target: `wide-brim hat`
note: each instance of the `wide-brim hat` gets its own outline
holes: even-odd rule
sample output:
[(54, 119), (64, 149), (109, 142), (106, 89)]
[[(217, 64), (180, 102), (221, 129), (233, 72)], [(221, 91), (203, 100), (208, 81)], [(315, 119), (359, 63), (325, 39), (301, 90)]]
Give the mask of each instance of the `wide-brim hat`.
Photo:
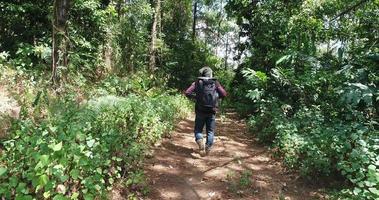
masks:
[(202, 67), (199, 71), (200, 77), (205, 77), (212, 78), (213, 76), (213, 72), (211, 68), (209, 67)]

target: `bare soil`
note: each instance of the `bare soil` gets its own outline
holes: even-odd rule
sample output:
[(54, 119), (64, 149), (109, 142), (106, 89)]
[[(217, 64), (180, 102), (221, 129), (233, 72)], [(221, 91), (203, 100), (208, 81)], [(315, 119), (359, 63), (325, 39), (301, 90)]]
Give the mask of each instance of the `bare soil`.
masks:
[[(233, 199), (266, 200), (280, 199), (293, 200), (326, 199), (322, 192), (322, 188), (302, 181), (296, 173), (288, 173), (279, 161), (272, 158), (272, 153), (265, 147), (257, 143), (246, 130), (246, 125), (244, 121), (237, 118), (236, 113), (229, 112), (221, 119), (217, 119), (215, 144), (210, 155), (202, 157), (199, 154), (197, 145), (194, 140), (193, 130), (194, 124), (194, 116), (191, 116), (177, 124), (175, 131), (167, 138), (154, 148), (153, 158), (146, 160), (144, 170), (148, 179), (150, 191), (147, 197), (141, 197), (141, 199), (151, 200), (168, 199), (188, 200), (209, 199)], [(242, 174), (248, 174), (244, 179)]]
[(10, 126), (10, 119), (8, 118), (18, 118), (20, 113), (21, 108), (17, 103), (8, 93), (4, 87), (0, 85), (0, 139), (6, 137), (7, 133), (7, 130)]

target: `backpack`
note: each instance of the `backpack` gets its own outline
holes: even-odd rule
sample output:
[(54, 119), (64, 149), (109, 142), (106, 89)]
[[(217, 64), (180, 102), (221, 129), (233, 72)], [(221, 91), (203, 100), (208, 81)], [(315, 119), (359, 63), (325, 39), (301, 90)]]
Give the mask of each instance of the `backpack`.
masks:
[(218, 94), (216, 84), (216, 80), (214, 79), (199, 79), (196, 83), (196, 103), (199, 110), (206, 112), (213, 112), (218, 105)]

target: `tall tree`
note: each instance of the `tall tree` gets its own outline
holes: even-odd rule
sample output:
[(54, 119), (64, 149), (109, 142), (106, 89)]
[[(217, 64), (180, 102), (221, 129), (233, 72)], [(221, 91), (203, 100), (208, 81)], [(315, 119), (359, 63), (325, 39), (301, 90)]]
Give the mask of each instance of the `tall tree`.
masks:
[(193, 19), (192, 34), (192, 40), (194, 41), (196, 37), (196, 28), (197, 18), (198, 4), (198, 0), (195, 0), (193, 7)]
[(157, 26), (160, 16), (161, 5), (161, 1), (160, 0), (156, 0), (155, 3), (154, 15), (152, 27), (151, 32), (151, 40), (149, 54), (150, 55), (149, 66), (150, 71), (154, 71), (156, 67), (156, 49), (157, 31)]
[(55, 85), (57, 80), (57, 68), (58, 64), (67, 67), (68, 62), (67, 57), (68, 40), (67, 33), (67, 25), (68, 15), (70, 0), (54, 0), (53, 10), (52, 33), (52, 75), (51, 79), (53, 84)]

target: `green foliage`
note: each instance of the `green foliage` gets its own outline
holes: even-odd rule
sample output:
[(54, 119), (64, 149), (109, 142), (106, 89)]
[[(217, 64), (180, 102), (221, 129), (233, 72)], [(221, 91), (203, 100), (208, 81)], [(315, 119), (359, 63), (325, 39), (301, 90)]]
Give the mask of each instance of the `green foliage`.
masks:
[(260, 88), (264, 88), (267, 83), (267, 79), (268, 79), (265, 73), (260, 71), (255, 71), (251, 69), (247, 69), (242, 72), (242, 73), (247, 81), (250, 85), (247, 87), (254, 88), (256, 89), (252, 90), (248, 90), (246, 97), (248, 98), (254, 102), (256, 102), (260, 101), (260, 100), (263, 95), (263, 90), (258, 89)]
[[(8, 52), (11, 56), (10, 60), (14, 67), (21, 69), (38, 69), (43, 70), (50, 69), (49, 65), (51, 62), (51, 33), (52, 27), (51, 22), (52, 1), (33, 1), (9, 2), (5, 1), (0, 3), (0, 8), (3, 14), (0, 18), (1, 23), (0, 30), (0, 52)], [(95, 70), (95, 67), (100, 66), (101, 52), (98, 48), (102, 45), (105, 38), (105, 28), (106, 26), (105, 19), (108, 13), (101, 8), (101, 3), (97, 0), (86, 1), (76, 0), (71, 3), (68, 22), (68, 33), (65, 37), (68, 39), (69, 47), (68, 51), (70, 63), (69, 69), (79, 69), (87, 75), (92, 76)], [(67, 69), (60, 69), (60, 73), (67, 73)]]
[(14, 55), (19, 47), (19, 43), (29, 44), (33, 44), (33, 42), (41, 42), (41, 40), (50, 34), (51, 30), (46, 24), (50, 24), (49, 17), (48, 19), (50, 9), (49, 8), (49, 4), (52, 2), (47, 0), (37, 1), (39, 2), (29, 0), (20, 2), (10, 1), (0, 1), (0, 10), (2, 11), (2, 15), (0, 17), (1, 24), (0, 27), (0, 52), (5, 51), (3, 50), (9, 51), (11, 55)]
[[(299, 170), (304, 176), (315, 177), (342, 176), (353, 186), (342, 191), (344, 198), (361, 199), (378, 199), (378, 151), (377, 147), (378, 137), (378, 62), (375, 56), (379, 53), (378, 37), (372, 35), (378, 27), (378, 4), (373, 1), (347, 1), (343, 0), (327, 1), (306, 0), (302, 1), (257, 1), (231, 0), (226, 7), (230, 16), (235, 18), (241, 30), (240, 35), (247, 38), (237, 46), (243, 55), (247, 55), (237, 70), (232, 93), (243, 105), (237, 105), (243, 112), (252, 114), (249, 120), (250, 130), (263, 142), (274, 145), (288, 167)], [(267, 79), (256, 76), (259, 71), (265, 74)]]
[[(222, 85), (227, 92), (232, 91), (232, 82), (235, 75), (235, 73), (231, 70), (224, 70), (220, 69), (222, 70), (216, 70), (214, 75), (217, 79)], [(220, 109), (221, 112), (224, 112), (224, 110), (230, 107), (233, 107), (236, 102), (235, 103), (234, 99), (229, 98), (225, 98), (221, 100)]]
[(265, 143), (272, 143), (276, 136), (277, 132), (276, 125), (275, 127), (275, 122), (279, 122), (284, 120), (285, 119), (284, 114), (282, 110), (275, 101), (271, 100), (267, 100), (267, 101), (261, 103), (261, 108), (262, 108), (266, 109), (256, 115), (251, 116), (248, 121), (248, 124), (250, 131), (256, 135), (260, 142)]
[(107, 17), (113, 15), (110, 11), (103, 8), (99, 0), (76, 0), (72, 2), (69, 13), (68, 26), (68, 31), (67, 36), (69, 40), (69, 47), (68, 51), (69, 63), (68, 69), (62, 69), (68, 71), (63, 71), (60, 73), (64, 74), (71, 70), (79, 71), (90, 77), (94, 77), (97, 68), (102, 67), (102, 53), (101, 48), (104, 43), (106, 36), (106, 31), (107, 25), (106, 21)]
[(109, 76), (104, 79), (99, 85), (102, 86), (97, 89), (97, 93), (101, 95), (108, 94), (119, 96), (126, 96), (131, 93), (136, 94), (143, 95), (147, 95), (149, 96), (159, 94), (159, 92), (164, 92), (166, 84), (162, 83), (159, 88), (155, 87), (156, 83), (160, 81), (159, 79), (153, 79), (150, 75), (145, 72), (138, 72), (134, 74), (127, 77)]
[[(169, 79), (169, 86), (180, 88), (182, 89), (189, 86), (199, 75), (198, 70), (203, 67), (207, 66), (211, 67), (214, 71), (221, 71), (220, 66), (221, 60), (212, 53), (210, 48), (205, 43), (201, 41), (197, 41), (194, 43), (189, 39), (182, 40), (180, 45), (175, 44), (174, 48), (173, 48), (167, 53), (167, 57), (163, 57), (164, 59), (165, 70), (164, 73), (168, 75)], [(174, 42), (177, 43), (177, 41)]]
[[(174, 121), (179, 117), (183, 117), (188, 111), (186, 100), (181, 96), (158, 95), (154, 97), (145, 97), (130, 95), (126, 98), (111, 96), (104, 96), (91, 100), (82, 106), (78, 106), (70, 100), (60, 100), (53, 103), (46, 118), (38, 124), (29, 119), (20, 120), (14, 126), (9, 139), (2, 141), (4, 148), (0, 160), (0, 195), (7, 199), (36, 197), (37, 198), (68, 199), (94, 199), (95, 195), (105, 199), (106, 191), (110, 189), (115, 181), (128, 174), (133, 172), (140, 163), (145, 148), (156, 141), (173, 126)], [(134, 184), (136, 177), (131, 175), (128, 184)]]
[[(150, 40), (149, 36), (150, 32), (150, 27), (153, 11), (149, 1), (143, 0), (138, 0), (127, 4), (120, 10), (119, 19), (115, 17), (108, 22), (111, 28), (108, 31), (108, 36), (112, 43), (112, 56), (115, 61), (114, 66), (114, 70), (118, 72), (133, 72), (139, 70), (147, 70), (145, 69), (148, 59), (148, 49)], [(113, 5), (109, 8), (114, 10), (117, 5)]]
[[(103, 76), (108, 72), (120, 76), (129, 75), (141, 71), (147, 71), (146, 67), (149, 60), (149, 49), (151, 38), (151, 26), (153, 18), (154, 6), (151, 1), (141, 0), (126, 2), (121, 1), (75, 0), (70, 2), (67, 24), (67, 34), (63, 36), (67, 43), (67, 47), (57, 47), (61, 49), (67, 49), (68, 66), (58, 66), (58, 76), (65, 80), (70, 76), (75, 77), (77, 72), (93, 81)], [(192, 0), (178, 1), (169, 0), (163, 4), (159, 20), (156, 47), (156, 65), (159, 74), (169, 79), (169, 85), (173, 87), (183, 89), (197, 76), (197, 70), (206, 65), (210, 66), (216, 70), (221, 68), (221, 59), (214, 55), (212, 47), (200, 39), (192, 39)], [(0, 52), (10, 54), (7, 59), (16, 69), (25, 69), (29, 71), (44, 70), (50, 70), (52, 44), (51, 37), (52, 23), (51, 25), (53, 2), (41, 1), (37, 3), (29, 1), (22, 2), (0, 2), (0, 8), (4, 14), (0, 18), (0, 42)]]
[(367, 199), (373, 199), (377, 198), (375, 192), (377, 188), (378, 181), (377, 176), (379, 170), (375, 167), (378, 163), (378, 148), (377, 144), (379, 136), (377, 131), (374, 126), (369, 125), (365, 125), (361, 122), (354, 122), (349, 124), (342, 120), (335, 119), (332, 121), (327, 120), (318, 107), (307, 108), (303, 108), (297, 112), (293, 116), (289, 115), (288, 106), (282, 106), (281, 108), (273, 109), (276, 105), (270, 104), (271, 109), (267, 110), (259, 116), (250, 117), (249, 123), (252, 132), (257, 135), (259, 140), (263, 142), (274, 142), (274, 146), (277, 147), (280, 154), (283, 158), (284, 163), (290, 168), (299, 169), (304, 176), (311, 177), (327, 177), (333, 175), (338, 171), (350, 181), (357, 186), (352, 192), (346, 191), (352, 195), (356, 195), (363, 196)]

